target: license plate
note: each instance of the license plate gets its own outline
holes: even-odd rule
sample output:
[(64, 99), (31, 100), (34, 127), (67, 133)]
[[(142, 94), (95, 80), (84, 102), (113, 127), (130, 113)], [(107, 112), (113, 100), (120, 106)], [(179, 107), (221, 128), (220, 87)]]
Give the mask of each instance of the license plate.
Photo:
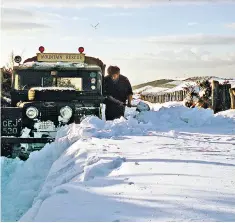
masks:
[(54, 123), (50, 121), (45, 121), (47, 122), (40, 122), (35, 124), (35, 128), (39, 131), (55, 131), (55, 127)]
[(2, 135), (14, 135), (12, 136), (18, 135), (20, 130), (20, 126), (21, 120), (19, 119), (12, 120), (8, 119), (4, 119), (6, 120), (2, 120)]

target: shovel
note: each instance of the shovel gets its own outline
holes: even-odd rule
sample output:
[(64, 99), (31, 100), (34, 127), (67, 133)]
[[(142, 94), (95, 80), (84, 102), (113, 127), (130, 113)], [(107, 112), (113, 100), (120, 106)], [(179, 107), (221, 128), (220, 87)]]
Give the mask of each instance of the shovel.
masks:
[[(150, 111), (150, 108), (148, 104), (143, 101), (140, 101), (137, 105), (133, 105), (130, 107), (136, 107), (136, 111), (141, 112), (146, 111)], [(112, 96), (108, 96), (107, 99), (121, 106), (126, 106), (128, 105), (122, 102), (117, 99), (113, 98)]]

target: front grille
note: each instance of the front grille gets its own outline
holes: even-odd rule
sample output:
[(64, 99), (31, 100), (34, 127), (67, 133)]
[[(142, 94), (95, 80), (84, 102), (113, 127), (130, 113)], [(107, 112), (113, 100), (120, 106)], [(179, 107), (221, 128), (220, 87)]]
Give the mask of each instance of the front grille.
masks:
[[(52, 128), (53, 124), (53, 122), (45, 121), (47, 122), (44, 121), (42, 122), (40, 122), (40, 129), (46, 130), (50, 128)], [(54, 131), (54, 126), (53, 129)]]
[(44, 120), (58, 119), (59, 113), (57, 107), (46, 107), (42, 106), (41, 109), (41, 118)]

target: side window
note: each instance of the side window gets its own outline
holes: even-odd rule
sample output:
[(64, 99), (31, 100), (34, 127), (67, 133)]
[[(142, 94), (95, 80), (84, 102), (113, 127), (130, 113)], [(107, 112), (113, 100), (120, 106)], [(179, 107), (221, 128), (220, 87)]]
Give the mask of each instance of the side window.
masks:
[(50, 75), (46, 75), (43, 77), (42, 78), (43, 87), (48, 87), (53, 86), (53, 77)]

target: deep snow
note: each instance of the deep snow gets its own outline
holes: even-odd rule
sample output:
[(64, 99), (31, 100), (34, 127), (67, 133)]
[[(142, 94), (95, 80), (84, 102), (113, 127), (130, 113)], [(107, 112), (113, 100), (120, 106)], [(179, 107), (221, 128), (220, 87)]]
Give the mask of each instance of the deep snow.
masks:
[[(235, 183), (234, 179), (235, 171), (235, 109), (215, 114), (211, 110), (199, 109), (190, 109), (183, 107), (181, 103), (152, 104), (152, 111), (139, 114), (132, 109), (126, 112), (127, 120), (123, 118), (113, 121), (106, 122), (95, 117), (88, 117), (79, 125), (74, 124), (62, 128), (57, 134), (56, 141), (45, 146), (41, 151), (32, 153), (26, 162), (1, 158), (2, 174), (2, 221), (151, 221), (235, 221)], [(132, 117), (136, 115), (137, 119)]]

